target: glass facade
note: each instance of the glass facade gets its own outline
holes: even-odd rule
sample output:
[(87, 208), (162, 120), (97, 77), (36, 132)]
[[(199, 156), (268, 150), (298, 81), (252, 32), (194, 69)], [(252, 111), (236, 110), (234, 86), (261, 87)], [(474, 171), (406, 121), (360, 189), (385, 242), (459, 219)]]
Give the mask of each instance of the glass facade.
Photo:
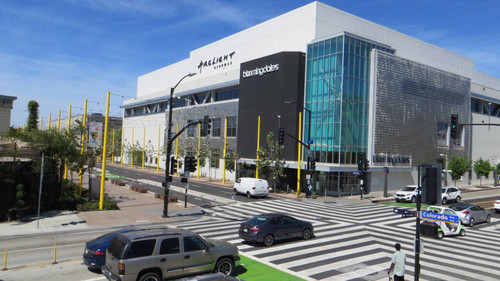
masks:
[(393, 50), (347, 35), (343, 35), (318, 42), (308, 45), (307, 54), (306, 87), (305, 108), (311, 112), (310, 120), (307, 115), (305, 119), (304, 138), (315, 141), (311, 147), (315, 158), (320, 162), (335, 164), (356, 164), (356, 152), (366, 152), (367, 140), (370, 67), (370, 54), (373, 47), (394, 54)]

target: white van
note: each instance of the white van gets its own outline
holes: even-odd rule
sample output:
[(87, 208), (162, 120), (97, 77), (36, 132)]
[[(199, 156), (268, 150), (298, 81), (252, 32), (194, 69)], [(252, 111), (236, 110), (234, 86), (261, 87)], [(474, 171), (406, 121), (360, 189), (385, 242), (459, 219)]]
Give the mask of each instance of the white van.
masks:
[(237, 193), (245, 194), (249, 197), (266, 197), (269, 193), (269, 185), (267, 181), (262, 179), (252, 178), (247, 178), (243, 177), (238, 179), (234, 184), (234, 192)]

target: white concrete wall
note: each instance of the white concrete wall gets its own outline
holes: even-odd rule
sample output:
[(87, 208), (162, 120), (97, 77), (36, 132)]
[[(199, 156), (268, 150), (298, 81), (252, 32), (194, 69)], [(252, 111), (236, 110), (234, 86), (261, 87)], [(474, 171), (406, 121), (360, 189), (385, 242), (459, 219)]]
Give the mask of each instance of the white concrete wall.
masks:
[(10, 127), (11, 113), (11, 109), (4, 108), (0, 108), (0, 133), (2, 133), (8, 131)]

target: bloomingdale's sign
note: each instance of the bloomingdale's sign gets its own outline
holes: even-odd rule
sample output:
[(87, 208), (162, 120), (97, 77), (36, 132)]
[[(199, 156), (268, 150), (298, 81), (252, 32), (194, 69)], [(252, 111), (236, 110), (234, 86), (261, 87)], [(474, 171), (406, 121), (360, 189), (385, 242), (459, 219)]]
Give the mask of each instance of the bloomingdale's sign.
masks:
[(265, 74), (278, 71), (279, 69), (279, 64), (270, 64), (260, 68), (258, 67), (254, 69), (250, 70), (246, 70), (242, 72), (242, 77), (244, 78), (248, 78), (254, 76), (262, 76)]

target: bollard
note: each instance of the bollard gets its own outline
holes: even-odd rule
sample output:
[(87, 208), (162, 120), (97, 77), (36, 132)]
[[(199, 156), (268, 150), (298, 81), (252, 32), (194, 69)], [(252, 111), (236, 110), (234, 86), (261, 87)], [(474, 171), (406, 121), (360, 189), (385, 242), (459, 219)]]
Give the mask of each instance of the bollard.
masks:
[(2, 271), (7, 270), (7, 266), (6, 268), (7, 262), (7, 255), (8, 247), (8, 243), (6, 243), (6, 245), (4, 257), (4, 266), (2, 270)]
[(56, 264), (57, 263), (56, 259), (56, 255), (57, 251), (56, 249), (57, 241), (55, 236), (54, 239), (54, 259), (52, 264)]

